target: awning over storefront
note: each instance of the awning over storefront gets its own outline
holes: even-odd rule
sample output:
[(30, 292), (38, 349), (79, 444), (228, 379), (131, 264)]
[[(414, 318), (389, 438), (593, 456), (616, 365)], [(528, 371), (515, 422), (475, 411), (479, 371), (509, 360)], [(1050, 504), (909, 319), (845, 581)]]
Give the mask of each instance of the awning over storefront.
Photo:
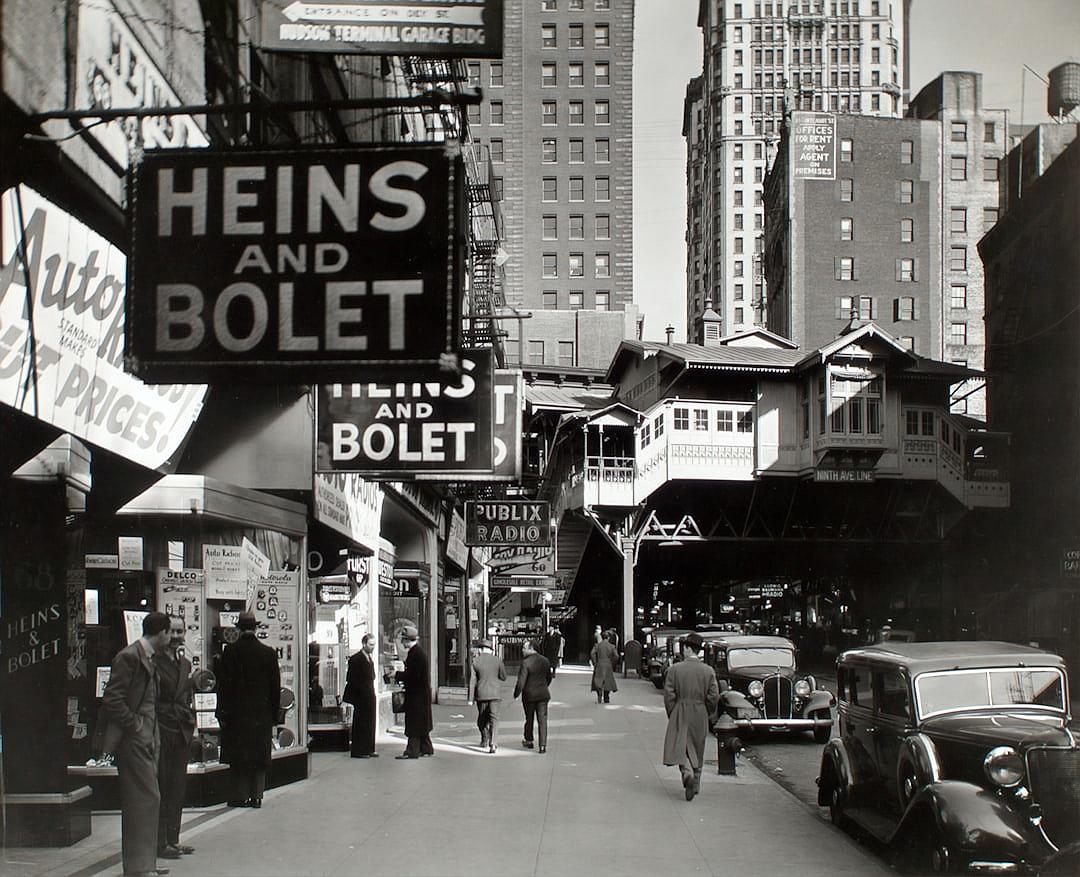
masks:
[(245, 526), (275, 529), (285, 533), (302, 536), (307, 532), (307, 508), (303, 504), (280, 498), (270, 494), (233, 485), (201, 475), (168, 475), (118, 510), (117, 515), (200, 515), (210, 519)]

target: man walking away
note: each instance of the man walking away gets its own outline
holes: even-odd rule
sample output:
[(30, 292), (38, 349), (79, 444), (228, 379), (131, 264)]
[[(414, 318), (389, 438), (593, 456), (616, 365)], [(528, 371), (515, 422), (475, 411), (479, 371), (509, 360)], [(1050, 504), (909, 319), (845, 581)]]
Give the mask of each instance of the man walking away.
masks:
[(501, 702), (501, 681), (508, 679), (502, 659), (495, 655), (491, 641), (485, 639), (478, 643), (478, 655), (473, 659), (468, 698), (470, 703), (475, 700), (478, 715), (477, 724), (481, 738), (481, 747), (487, 746), (489, 753), (495, 753), (497, 748), (496, 735), (499, 709)]
[(373, 655), (375, 647), (375, 638), (370, 634), (365, 634), (362, 639), (362, 648), (349, 659), (345, 688), (342, 699), (353, 706), (351, 737), (351, 758), (367, 758), (378, 757), (375, 748), (376, 717), (375, 670)]
[(222, 729), (221, 762), (230, 764), (234, 782), (234, 794), (228, 805), (261, 808), (267, 769), (271, 764), (272, 734), (280, 707), (280, 673), (276, 651), (260, 642), (256, 637), (257, 620), (253, 614), (243, 611), (238, 618), (239, 639), (225, 649), (221, 663), (222, 673), (219, 682), (217, 716)]
[(150, 612), (142, 621), (142, 637), (116, 654), (111, 664), (111, 674), (103, 694), (103, 708), (109, 723), (103, 742), (104, 753), (115, 753), (121, 796), (123, 874), (144, 876), (168, 874), (168, 869), (156, 869), (160, 799), (157, 769), (159, 734), (156, 710), (158, 684), (153, 655), (169, 643), (169, 617), (159, 612)]
[(532, 749), (534, 745), (534, 716), (536, 721), (540, 754), (546, 753), (548, 716), (548, 706), (550, 699), (549, 685), (554, 675), (554, 669), (546, 657), (537, 653), (532, 640), (526, 640), (523, 646), (524, 658), (520, 667), (515, 686), (514, 697), (521, 696), (525, 715), (523, 738), (523, 746), (528, 749)]
[(563, 646), (563, 638), (557, 626), (552, 625), (550, 629), (548, 635), (544, 638), (542, 652), (549, 662), (552, 669), (552, 675), (554, 675), (559, 665), (562, 654)]
[(663, 761), (665, 765), (679, 765), (686, 799), (690, 802), (699, 791), (705, 747), (711, 716), (715, 713), (720, 697), (717, 680), (713, 669), (702, 661), (700, 654), (704, 639), (696, 632), (686, 636), (684, 643), (684, 660), (669, 669), (665, 681), (664, 698), (668, 721), (664, 744)]
[(609, 632), (603, 632), (599, 643), (593, 647), (590, 657), (593, 668), (591, 689), (597, 694), (597, 702), (610, 703), (610, 693), (617, 690), (614, 674), (614, 668), (618, 661), (618, 654), (615, 648), (609, 641)]
[(194, 852), (194, 848), (179, 841), (181, 822), (185, 797), (188, 753), (195, 729), (195, 715), (193, 709), (192, 665), (183, 653), (185, 631), (184, 618), (170, 617), (170, 640), (167, 647), (155, 653), (154, 658), (159, 687), (156, 709), (161, 745), (158, 766), (158, 775), (161, 801), (158, 834), (158, 855), (163, 858), (174, 859)]
[(395, 757), (400, 760), (432, 756), (434, 752), (430, 734), (433, 727), (431, 703), (430, 670), (428, 657), (418, 644), (419, 637), (417, 628), (409, 625), (402, 630), (401, 641), (407, 652), (404, 671), (398, 671), (395, 676), (396, 681), (405, 684), (405, 733), (408, 741), (404, 754)]

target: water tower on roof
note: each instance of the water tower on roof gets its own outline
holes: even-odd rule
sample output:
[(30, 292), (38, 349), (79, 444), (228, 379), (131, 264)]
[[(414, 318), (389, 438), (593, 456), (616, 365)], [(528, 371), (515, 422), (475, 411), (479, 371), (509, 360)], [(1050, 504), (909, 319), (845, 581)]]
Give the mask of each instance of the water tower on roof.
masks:
[(1060, 121), (1064, 121), (1080, 104), (1080, 62), (1066, 62), (1059, 65), (1048, 73), (1049, 81), (1047, 111), (1050, 116)]

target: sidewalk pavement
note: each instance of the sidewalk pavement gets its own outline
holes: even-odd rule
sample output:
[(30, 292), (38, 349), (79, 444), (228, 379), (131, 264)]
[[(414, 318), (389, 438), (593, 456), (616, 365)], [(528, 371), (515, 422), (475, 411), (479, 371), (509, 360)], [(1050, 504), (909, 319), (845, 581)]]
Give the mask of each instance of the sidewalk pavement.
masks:
[[(435, 706), (435, 758), (397, 762), (404, 743), (400, 727), (379, 738), (379, 760), (351, 760), (346, 753), (314, 753), (311, 779), (267, 792), (262, 810), (214, 808), (186, 812), (181, 840), (198, 848), (194, 855), (157, 864), (171, 869), (171, 877), (395, 874), (473, 877), (478, 872), (505, 877), (567, 877), (602, 872), (623, 875), (713, 874), (861, 877), (891, 874), (885, 864), (742, 759), (735, 778), (716, 774), (715, 743), (710, 742), (700, 796), (686, 803), (678, 770), (659, 763), (666, 721), (661, 694), (648, 681), (620, 678), (611, 705), (596, 705), (587, 668), (563, 667), (553, 683), (548, 752), (544, 755), (521, 748), (522, 710), (509, 682), (504, 689), (496, 755), (480, 749), (474, 706)], [(86, 877), (120, 875), (118, 814), (95, 815), (92, 836), (63, 850), (11, 849), (2, 851), (0, 870), (6, 877)]]

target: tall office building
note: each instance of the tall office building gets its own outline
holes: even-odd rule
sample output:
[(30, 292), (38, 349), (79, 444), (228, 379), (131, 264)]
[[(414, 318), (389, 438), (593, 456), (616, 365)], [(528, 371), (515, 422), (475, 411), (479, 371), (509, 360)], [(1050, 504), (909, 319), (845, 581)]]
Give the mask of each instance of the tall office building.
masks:
[(725, 335), (765, 321), (765, 284), (761, 258), (764, 226), (763, 180), (774, 156), (785, 109), (901, 117), (908, 83), (906, 41), (909, 0), (776, 0), (772, 2), (701, 0), (698, 19), (704, 38), (703, 74), (688, 87), (684, 111), (684, 135), (687, 140), (687, 328), (690, 338), (700, 335), (700, 320), (708, 303), (721, 316)]
[[(469, 118), (472, 135), (490, 149), (496, 189), (501, 192), (504, 224), (503, 296), (507, 305), (520, 310), (623, 311), (632, 304), (632, 83), (634, 0), (506, 0), (503, 61), (470, 61), (470, 82), (483, 88), (485, 99)], [(513, 358), (518, 331), (529, 337), (523, 358), (535, 363), (578, 365), (579, 320), (570, 314), (562, 321), (547, 321), (567, 328), (546, 333), (553, 337), (533, 338), (527, 324), (506, 321), (507, 355)]]

